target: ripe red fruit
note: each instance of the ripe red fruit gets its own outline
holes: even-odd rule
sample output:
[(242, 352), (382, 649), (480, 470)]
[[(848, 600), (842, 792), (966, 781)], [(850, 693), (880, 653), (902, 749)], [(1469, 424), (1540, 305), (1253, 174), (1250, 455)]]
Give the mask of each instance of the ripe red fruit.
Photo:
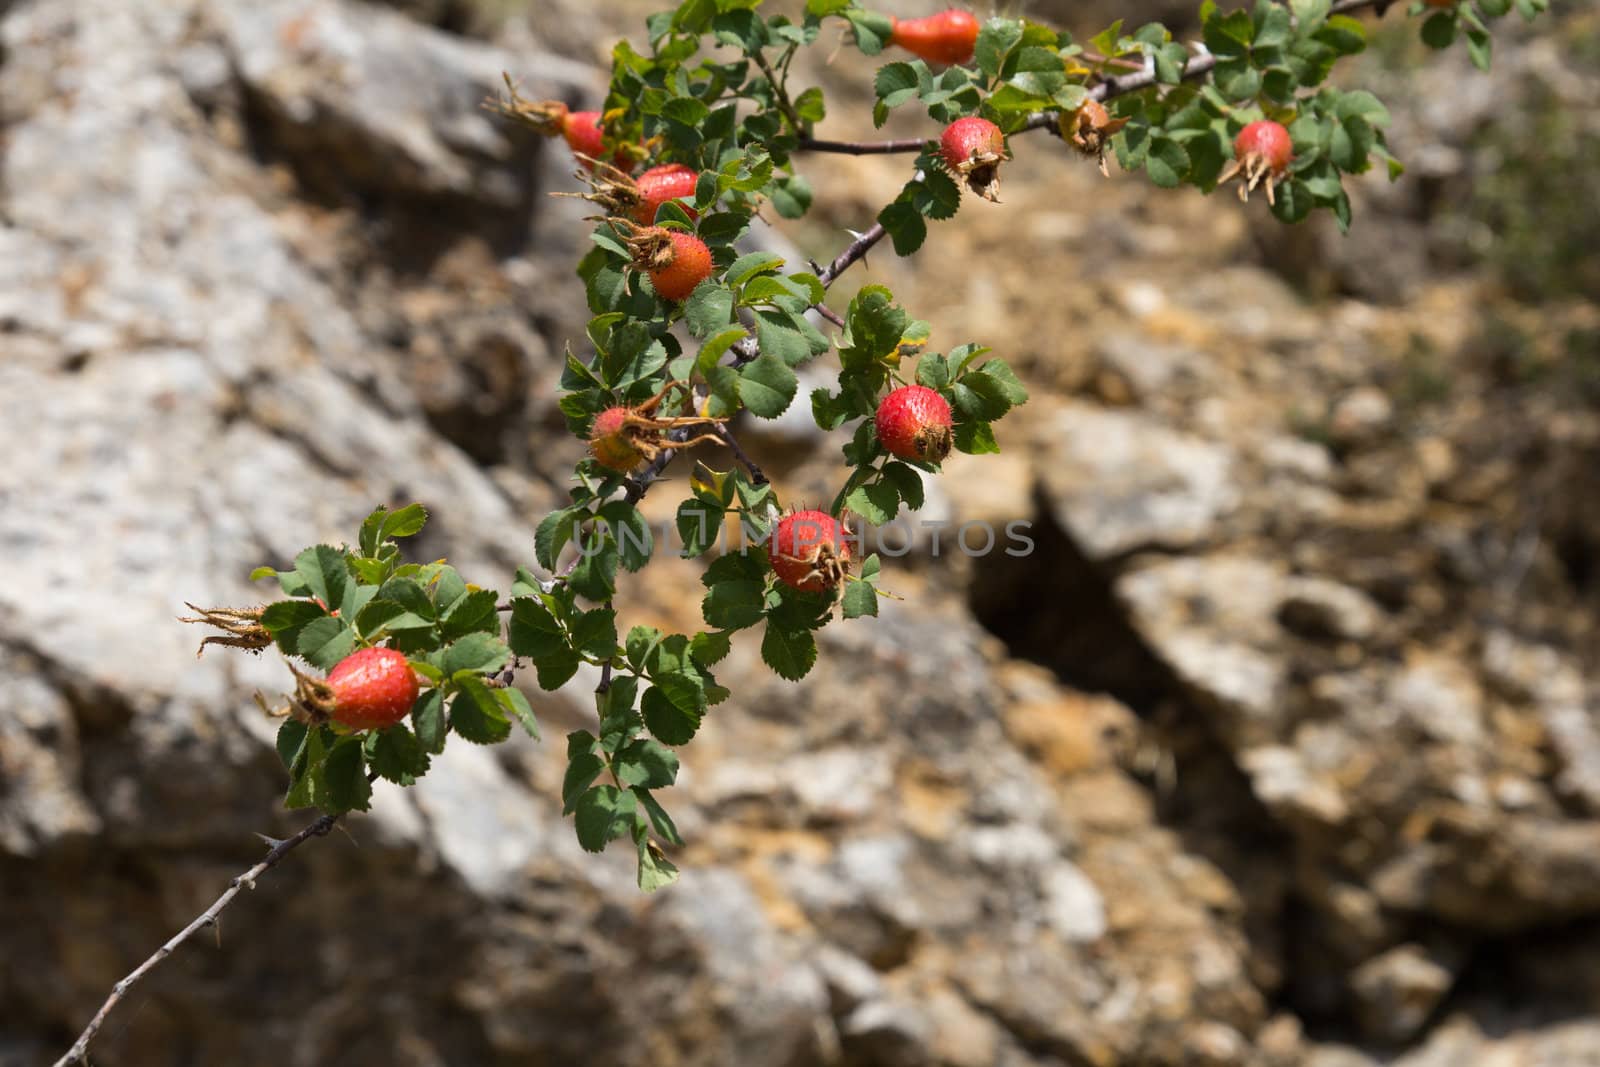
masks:
[(326, 679), (326, 683), (333, 693), (332, 719), (355, 730), (388, 727), (402, 720), (410, 711), (417, 698), (419, 689), (417, 678), (402, 652), (387, 648), (364, 648), (352, 653), (335, 666)]
[(947, 126), (940, 139), (940, 155), (954, 176), (965, 181), (969, 189), (986, 199), (998, 202), (998, 167), (1005, 157), (1005, 139), (999, 128), (989, 120), (969, 115)]
[(912, 385), (896, 389), (883, 399), (878, 408), (875, 421), (879, 439), (890, 453), (900, 458), (939, 464), (947, 456), (952, 445), (952, 413), (948, 402), (936, 391), (922, 386)]
[(1292, 140), (1288, 131), (1280, 124), (1271, 120), (1258, 120), (1245, 126), (1235, 138), (1234, 147), (1235, 159), (1219, 177), (1219, 185), (1237, 176), (1242, 178), (1240, 189), (1240, 200), (1248, 200), (1248, 192), (1260, 184), (1264, 186), (1269, 203), (1274, 203), (1274, 185), (1286, 173), (1293, 156)]
[[(633, 216), (640, 224), (648, 226), (654, 222), (658, 209), (666, 202), (685, 197), (693, 198), (699, 175), (692, 169), (680, 163), (669, 163), (650, 168), (642, 173), (635, 181), (640, 202), (633, 212)], [(692, 220), (698, 217), (694, 209), (681, 204)]]
[(643, 457), (643, 453), (635, 444), (630, 433), (629, 418), (630, 412), (627, 407), (619, 405), (605, 410), (596, 416), (590, 432), (590, 452), (599, 463), (609, 469), (624, 473), (632, 470)]
[(902, 20), (894, 17), (889, 43), (898, 46), (930, 63), (965, 64), (973, 58), (976, 40), (979, 34), (979, 22), (972, 13), (960, 9), (952, 9), (922, 18)]
[(819, 510), (804, 510), (785, 515), (774, 528), (768, 547), (770, 562), (779, 580), (788, 587), (807, 592), (824, 592), (834, 589), (844, 581), (850, 557), (850, 547), (843, 524), (827, 513)]
[(676, 302), (686, 299), (700, 283), (710, 276), (713, 267), (709, 247), (693, 233), (651, 226), (633, 229), (626, 242), (634, 255), (634, 267), (648, 273), (658, 294), (665, 299)]

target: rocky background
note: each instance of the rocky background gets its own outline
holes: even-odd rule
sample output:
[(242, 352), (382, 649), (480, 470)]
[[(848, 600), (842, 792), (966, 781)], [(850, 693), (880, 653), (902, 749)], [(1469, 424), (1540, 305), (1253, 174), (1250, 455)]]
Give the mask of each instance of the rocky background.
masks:
[[(1391, 102), (1405, 179), (1361, 183), (1354, 234), (1276, 225), (1261, 206), (1106, 179), (1043, 137), (1020, 144), (1000, 208), (972, 206), (907, 263), (880, 249), (839, 288), (882, 279), (934, 326), (936, 348), (983, 339), (1022, 370), (1035, 399), (1002, 427), (1003, 456), (951, 462), (925, 517), (1034, 522), (1035, 554), (968, 560), (920, 540), (887, 582), (907, 600), (824, 634), (822, 667), (800, 686), (777, 681), (741, 643), (722, 676), (735, 692), (689, 748), (672, 804), (688, 841), (680, 885), (648, 898), (632, 887), (632, 855), (584, 856), (558, 813), (563, 733), (586, 722), (592, 677), (536, 701), (547, 740), (486, 750), (454, 743), (415, 790), (379, 789), (373, 813), (299, 852), (134, 992), (93, 1046), (95, 1064), (499, 1064), (1416, 1067), (1600, 1065), (1600, 259), (1599, 18), (1575, 3), (1534, 32), (1502, 35), (1492, 76), (1422, 52), (1397, 9), (1350, 77)], [(559, 354), (585, 318), (571, 264), (585, 239), (565, 154), (508, 131), (478, 106), (507, 69), (534, 95), (594, 103), (607, 46), (654, 4), (512, 0), (0, 0), (0, 680), (0, 1066), (45, 1064), (63, 1051), (112, 985), (261, 853), (257, 837), (305, 823), (279, 809), (282, 775), (251, 693), (286, 687), (275, 658), (195, 653), (182, 603), (250, 603), (247, 571), (318, 540), (345, 540), (372, 505), (422, 500), (436, 516), (415, 550), (504, 588), (577, 450), (553, 409)], [(808, 159), (819, 208), (774, 238), (828, 256), (900, 186), (903, 160)], [(740, 434), (796, 500), (837, 482), (836, 445), (800, 422), (746, 425)], [(658, 559), (623, 607), (631, 621), (694, 625), (696, 569)], [(845, 49), (827, 67), (833, 137), (863, 133), (868, 65)], [(1183, 6), (1040, 3), (1036, 15), (1070, 19), (1181, 13)]]

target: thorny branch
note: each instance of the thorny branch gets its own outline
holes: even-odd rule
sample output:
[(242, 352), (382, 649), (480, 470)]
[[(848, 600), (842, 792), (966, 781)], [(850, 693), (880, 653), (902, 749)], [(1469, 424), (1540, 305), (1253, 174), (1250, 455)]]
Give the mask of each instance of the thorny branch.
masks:
[(287, 839), (276, 842), (261, 861), (231, 880), (228, 887), (210, 906), (124, 978), (120, 980), (68, 1052), (53, 1067), (65, 1067), (85, 1060), (89, 1045), (111, 1012), (131, 988), (186, 941), (201, 930), (215, 925), (222, 911), (229, 905), (242, 889), (253, 888), (256, 879), (275, 866), (290, 852), (311, 838), (326, 836), (341, 817), (337, 813), (322, 816)]

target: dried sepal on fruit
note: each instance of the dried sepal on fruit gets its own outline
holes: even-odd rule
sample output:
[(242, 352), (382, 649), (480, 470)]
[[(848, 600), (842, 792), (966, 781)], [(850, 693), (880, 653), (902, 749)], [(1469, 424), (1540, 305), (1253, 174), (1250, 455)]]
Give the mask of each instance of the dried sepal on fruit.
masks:
[(709, 247), (695, 234), (665, 227), (639, 225), (630, 219), (611, 217), (606, 220), (620, 233), (632, 257), (634, 268), (648, 274), (658, 295), (667, 300), (677, 302), (686, 299), (698, 285), (711, 275), (713, 264)]
[(213, 626), (223, 631), (221, 635), (210, 635), (203, 638), (197, 653), (197, 658), (202, 655), (207, 645), (213, 644), (255, 652), (270, 646), (273, 639), (261, 622), (265, 608), (260, 606), (242, 609), (226, 608), (203, 608), (185, 601), (186, 607), (199, 614), (188, 617), (178, 617), (181, 622)]
[(1084, 155), (1095, 159), (1102, 174), (1109, 176), (1105, 155), (1111, 137), (1129, 121), (1127, 117), (1112, 118), (1102, 103), (1091, 98), (1085, 100), (1074, 112), (1062, 114), (1057, 122), (1061, 137), (1072, 144)]
[(595, 417), (589, 436), (589, 452), (602, 466), (620, 473), (630, 472), (642, 461), (654, 461), (666, 450), (680, 451), (704, 443), (722, 443), (722, 438), (714, 432), (705, 432), (681, 441), (669, 441), (668, 434), (673, 430), (711, 427), (725, 421), (724, 417), (698, 416), (659, 417), (654, 414), (667, 396), (675, 389), (687, 388), (684, 382), (672, 381), (648, 401), (634, 407), (618, 405), (604, 410)]
[(998, 172), (1000, 164), (1007, 158), (1005, 139), (999, 127), (989, 120), (974, 115), (956, 120), (947, 127), (940, 138), (940, 157), (953, 176), (964, 182), (971, 191), (990, 201), (998, 202)]
[(774, 528), (768, 543), (769, 560), (778, 579), (785, 585), (803, 592), (824, 593), (837, 589), (848, 578), (851, 555), (848, 533), (843, 523), (823, 510), (795, 510), (782, 517)]
[(1248, 201), (1248, 193), (1260, 185), (1264, 188), (1269, 204), (1275, 203), (1274, 186), (1286, 174), (1293, 157), (1292, 139), (1286, 128), (1279, 123), (1264, 119), (1247, 124), (1234, 139), (1235, 158), (1218, 177), (1218, 185), (1240, 178), (1239, 195), (1241, 201)]
[[(598, 111), (573, 111), (561, 100), (528, 101), (520, 95), (510, 77), (506, 74), (507, 97), (491, 98), (487, 103), (492, 109), (527, 126), (541, 136), (561, 136), (584, 166), (593, 169), (597, 160), (604, 154), (604, 116)], [(614, 166), (625, 171), (631, 169), (635, 162), (633, 154), (625, 146), (618, 146), (612, 157)]]

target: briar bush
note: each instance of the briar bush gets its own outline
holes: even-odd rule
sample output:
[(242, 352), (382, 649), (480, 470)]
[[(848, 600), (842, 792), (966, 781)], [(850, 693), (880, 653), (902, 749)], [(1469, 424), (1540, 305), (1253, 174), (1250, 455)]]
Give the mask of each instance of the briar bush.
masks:
[[(656, 792), (675, 783), (679, 748), (730, 694), (713, 673), (736, 639), (755, 640), (768, 667), (797, 683), (817, 665), (816, 631), (833, 622), (877, 615), (882, 565), (843, 524), (878, 526), (923, 503), (923, 487), (950, 451), (997, 453), (1000, 423), (1028, 394), (1007, 363), (976, 339), (944, 352), (928, 351), (929, 325), (880, 284), (858, 289), (841, 315), (823, 304), (831, 285), (880, 240), (904, 257), (918, 252), (931, 224), (997, 205), (1005, 161), (1023, 145), (1115, 163), (1160, 187), (1193, 186), (1208, 194), (1228, 182), (1288, 224), (1327, 210), (1344, 229), (1353, 223), (1346, 182), (1375, 168), (1401, 175), (1384, 135), (1390, 114), (1372, 93), (1328, 83), (1337, 62), (1364, 49), (1367, 31), (1351, 14), (1377, 0), (1261, 0), (1251, 9), (1200, 8), (1201, 41), (1179, 42), (1161, 25), (1113, 26), (1085, 41), (1025, 19), (949, 12), (901, 22), (846, 0), (808, 0), (802, 18), (761, 14), (761, 0), (688, 0), (647, 20), (644, 45), (617, 43), (604, 107), (588, 113), (510, 93), (494, 105), (503, 118), (567, 141), (577, 156), (580, 194), (595, 205), (590, 246), (575, 268), (593, 318), (566, 354), (559, 410), (590, 452), (573, 469), (568, 501), (530, 529), (530, 559), (502, 592), (473, 585), (446, 562), (406, 562), (397, 542), (423, 528), (422, 507), (373, 511), (350, 546), (307, 547), (287, 569), (261, 568), (253, 577), (276, 580), (284, 598), (256, 609), (202, 611), (196, 618), (222, 628), (207, 641), (257, 650), (273, 644), (290, 660), (293, 690), (277, 740), (288, 778), (286, 804), (335, 814), (368, 808), (375, 776), (409, 786), (449, 743), (496, 744), (519, 728), (538, 739), (536, 708), (511, 681), (531, 675), (545, 692), (566, 685), (585, 663), (598, 670), (597, 728), (569, 734), (562, 800), (584, 848), (597, 852), (619, 837), (633, 843), (641, 888), (658, 889), (676, 875), (665, 850), (682, 842)], [(760, 212), (803, 217), (827, 171), (816, 160), (837, 153), (904, 153), (905, 186), (863, 233), (826, 266), (741, 249)], [(637, 505), (669, 463), (704, 442), (727, 446), (731, 470), (696, 463), (675, 516), (682, 556), (704, 559), (703, 628), (684, 634), (625, 624), (612, 605), (619, 582), (648, 564), (657, 545)], [(789, 512), (728, 429), (738, 413), (771, 420), (804, 402), (821, 431), (842, 431), (846, 476), (826, 511)], [(875, 91), (872, 127), (903, 107), (926, 111), (928, 136), (910, 141), (825, 142), (812, 132), (828, 111), (823, 92), (790, 77), (801, 49), (851, 40)], [(1479, 66), (1489, 62), (1489, 22), (1515, 8), (1532, 19), (1544, 0), (1412, 4), (1422, 38), (1440, 48), (1461, 40)], [(797, 369), (834, 351), (840, 368), (831, 385), (800, 399)], [(720, 531), (736, 520), (747, 534), (743, 546), (712, 553)]]

